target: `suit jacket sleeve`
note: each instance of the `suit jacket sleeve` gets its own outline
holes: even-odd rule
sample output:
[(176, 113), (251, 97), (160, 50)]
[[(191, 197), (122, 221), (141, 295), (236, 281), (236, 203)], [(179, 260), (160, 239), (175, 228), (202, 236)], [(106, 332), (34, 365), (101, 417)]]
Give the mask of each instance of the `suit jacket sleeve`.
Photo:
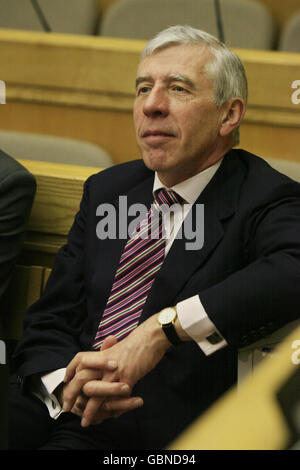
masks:
[(289, 322), (300, 318), (300, 217), (300, 199), (299, 184), (292, 183), (270, 192), (267, 202), (248, 212), (244, 230), (244, 257), (246, 261), (245, 265), (231, 274), (222, 281), (200, 292), (199, 296), (206, 311), (211, 320), (230, 344), (240, 348), (261, 339)]
[[(19, 252), (20, 252), (35, 192), (35, 179), (29, 172), (15, 161), (11, 159), (6, 161), (4, 156), (4, 161), (1, 167), (2, 178), (0, 182), (0, 299), (2, 300), (4, 294), (8, 287)], [(6, 168), (5, 162), (9, 163)]]

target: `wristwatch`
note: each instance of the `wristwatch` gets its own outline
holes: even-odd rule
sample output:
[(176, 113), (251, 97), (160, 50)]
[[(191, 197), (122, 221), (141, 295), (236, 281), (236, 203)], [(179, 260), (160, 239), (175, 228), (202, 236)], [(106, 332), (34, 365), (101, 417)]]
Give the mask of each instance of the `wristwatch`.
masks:
[(177, 333), (174, 325), (177, 317), (177, 312), (175, 307), (170, 307), (166, 308), (163, 308), (158, 315), (158, 322), (162, 328), (168, 339), (174, 346), (181, 344), (182, 342)]

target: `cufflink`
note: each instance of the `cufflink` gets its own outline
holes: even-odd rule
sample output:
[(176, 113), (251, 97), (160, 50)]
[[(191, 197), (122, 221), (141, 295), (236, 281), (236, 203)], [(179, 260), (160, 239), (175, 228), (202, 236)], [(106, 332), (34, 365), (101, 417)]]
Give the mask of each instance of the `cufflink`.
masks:
[(217, 344), (223, 340), (222, 336), (219, 333), (215, 332), (213, 333), (207, 337), (206, 338), (206, 339), (209, 343), (213, 345)]

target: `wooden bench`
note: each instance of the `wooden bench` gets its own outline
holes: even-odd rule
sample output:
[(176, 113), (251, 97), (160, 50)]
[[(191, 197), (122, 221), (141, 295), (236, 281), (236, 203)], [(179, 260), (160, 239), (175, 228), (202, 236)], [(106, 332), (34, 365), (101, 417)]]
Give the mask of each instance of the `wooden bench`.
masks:
[(17, 265), (8, 291), (4, 300), (6, 312), (4, 328), (5, 332), (5, 339), (16, 341), (22, 336), (22, 330), (23, 314), (33, 303), (39, 299), (42, 293), (52, 269), (41, 266), (31, 266)]
[(35, 176), (37, 183), (37, 190), (29, 222), (28, 231), (24, 243), (24, 248), (21, 257), (21, 264), (32, 265), (38, 265), (52, 267), (53, 261), (57, 250), (65, 243), (75, 215), (78, 210), (82, 196), (84, 183), (90, 175), (100, 172), (99, 168), (43, 162), (24, 160), (17, 160), (24, 166)]

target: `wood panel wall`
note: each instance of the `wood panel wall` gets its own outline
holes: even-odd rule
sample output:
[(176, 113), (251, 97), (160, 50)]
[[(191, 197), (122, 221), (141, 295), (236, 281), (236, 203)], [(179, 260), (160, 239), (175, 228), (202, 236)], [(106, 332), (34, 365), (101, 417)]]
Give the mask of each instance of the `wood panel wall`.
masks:
[(34, 161), (19, 159), (17, 160), (35, 176), (37, 183), (37, 189), (28, 225), (28, 231), (25, 238), (23, 252), (20, 258), (20, 264), (45, 266), (52, 267), (54, 258), (57, 251), (67, 240), (67, 236), (79, 207), (83, 192), (84, 183), (88, 177), (102, 170), (98, 168)]

